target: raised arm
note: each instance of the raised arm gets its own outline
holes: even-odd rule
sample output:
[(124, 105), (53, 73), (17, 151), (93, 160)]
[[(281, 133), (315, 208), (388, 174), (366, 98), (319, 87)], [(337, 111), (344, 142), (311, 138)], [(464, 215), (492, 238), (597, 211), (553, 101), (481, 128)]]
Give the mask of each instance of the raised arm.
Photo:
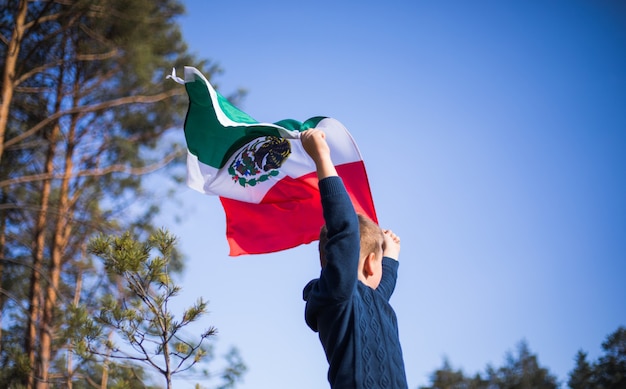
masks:
[(341, 179), (338, 175), (330, 156), (330, 149), (326, 141), (324, 132), (316, 129), (310, 129), (301, 134), (302, 143), (305, 150), (315, 162), (319, 182), (319, 186), (324, 218), (327, 230), (327, 239), (324, 252), (326, 264), (321, 273), (318, 285), (321, 294), (332, 301), (338, 301), (350, 298), (356, 286), (359, 255), (360, 239), (357, 215)]
[(397, 277), (397, 270), (399, 265), (398, 261), (400, 250), (400, 239), (393, 231), (386, 229), (382, 231), (384, 235), (383, 252), (383, 268), (381, 281), (376, 290), (383, 295), (385, 299), (389, 300), (395, 288)]

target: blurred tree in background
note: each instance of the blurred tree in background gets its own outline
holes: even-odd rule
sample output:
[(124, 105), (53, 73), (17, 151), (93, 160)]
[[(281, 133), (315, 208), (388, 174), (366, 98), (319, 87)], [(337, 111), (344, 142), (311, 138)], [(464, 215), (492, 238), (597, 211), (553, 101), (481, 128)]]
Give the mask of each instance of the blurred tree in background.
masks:
[(517, 356), (507, 352), (505, 364), (498, 368), (487, 366), (484, 376), (478, 373), (473, 377), (468, 377), (460, 370), (453, 370), (449, 362), (444, 360), (443, 366), (431, 374), (431, 386), (421, 387), (421, 389), (529, 389), (555, 389), (559, 387), (556, 377), (550, 374), (548, 370), (539, 365), (537, 356), (531, 352), (526, 342), (522, 340), (517, 347)]
[[(193, 58), (188, 52), (175, 19), (185, 11), (177, 0), (75, 0), (53, 1), (2, 0), (0, 11), (0, 213), (0, 387), (46, 388), (51, 386), (72, 388), (95, 387), (146, 387), (144, 374), (139, 366), (82, 357), (76, 352), (77, 340), (90, 331), (88, 320), (99, 312), (101, 298), (106, 295), (121, 301), (126, 295), (122, 284), (113, 281), (87, 251), (88, 240), (99, 234), (121, 234), (124, 230), (145, 238), (156, 230), (153, 222), (164, 199), (149, 192), (144, 184), (146, 175), (159, 169), (162, 183), (179, 181), (173, 168), (182, 161), (185, 148), (168, 140), (168, 132), (181, 130), (188, 101), (180, 85), (164, 80), (172, 68), (192, 64), (209, 76), (219, 71), (218, 67)], [(182, 260), (174, 249), (169, 270), (174, 273), (182, 271)]]
[[(497, 368), (488, 365), (484, 374), (478, 373), (471, 377), (464, 374), (462, 370), (453, 369), (449, 361), (444, 359), (442, 367), (431, 374), (430, 386), (423, 386), (419, 389), (525, 389), (558, 388), (562, 385), (548, 369), (539, 365), (537, 356), (531, 352), (526, 342), (522, 341), (518, 346), (516, 355), (507, 352), (504, 366)], [(572, 389), (626, 389), (626, 328), (620, 326), (614, 333), (610, 334), (602, 345), (604, 352), (595, 363), (589, 363), (585, 352), (579, 351), (575, 358), (575, 367), (569, 374), (568, 387)]]
[(576, 365), (570, 375), (568, 383), (569, 387), (573, 389), (621, 389), (626, 388), (626, 327), (619, 327), (614, 333), (610, 334), (602, 345), (604, 354), (600, 356), (596, 362), (590, 364), (587, 360), (587, 355), (583, 350), (579, 351), (575, 359)]

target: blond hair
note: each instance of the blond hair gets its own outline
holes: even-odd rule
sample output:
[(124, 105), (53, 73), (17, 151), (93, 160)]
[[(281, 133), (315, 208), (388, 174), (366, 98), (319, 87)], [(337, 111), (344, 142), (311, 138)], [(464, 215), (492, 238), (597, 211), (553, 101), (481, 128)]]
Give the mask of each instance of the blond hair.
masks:
[(361, 214), (358, 214), (360, 233), (360, 258), (371, 253), (377, 253), (382, 250), (382, 246), (384, 241), (384, 236), (381, 229), (373, 220), (366, 216)]
[[(370, 218), (362, 214), (357, 214), (359, 223), (360, 239), (360, 249), (359, 258), (360, 258), (373, 252), (376, 253), (383, 248), (384, 237), (381, 228)], [(326, 225), (323, 225), (320, 230), (319, 243), (320, 263), (322, 268), (324, 268), (326, 264), (326, 257), (325, 246), (328, 240), (327, 233), (327, 229)]]

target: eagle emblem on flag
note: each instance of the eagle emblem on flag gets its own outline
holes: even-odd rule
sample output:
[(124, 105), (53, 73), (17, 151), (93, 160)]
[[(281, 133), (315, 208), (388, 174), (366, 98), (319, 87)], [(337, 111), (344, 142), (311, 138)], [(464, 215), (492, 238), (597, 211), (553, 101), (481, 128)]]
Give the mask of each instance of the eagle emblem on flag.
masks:
[(254, 186), (258, 183), (266, 181), (272, 176), (276, 176), (279, 174), (278, 170), (291, 153), (291, 146), (287, 139), (274, 136), (267, 136), (253, 140), (245, 145), (240, 151), (236, 153), (234, 158), (228, 169), (233, 181), (244, 187), (247, 185)]

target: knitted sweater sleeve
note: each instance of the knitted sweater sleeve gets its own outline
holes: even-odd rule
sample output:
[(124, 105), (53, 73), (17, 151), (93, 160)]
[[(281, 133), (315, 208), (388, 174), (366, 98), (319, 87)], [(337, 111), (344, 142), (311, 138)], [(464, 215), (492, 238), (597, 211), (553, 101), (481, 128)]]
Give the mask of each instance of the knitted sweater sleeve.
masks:
[(399, 266), (399, 262), (393, 259), (386, 257), (383, 258), (382, 275), (381, 281), (376, 290), (388, 301), (391, 297), (395, 288), (397, 279), (397, 271)]
[(335, 301), (342, 301), (348, 299), (353, 293), (356, 286), (357, 278), (360, 243), (359, 229), (357, 216), (340, 176), (333, 176), (320, 180), (319, 185), (324, 218), (328, 232), (326, 233), (328, 238), (325, 249), (327, 263), (321, 273), (319, 281), (319, 292), (326, 297)]

